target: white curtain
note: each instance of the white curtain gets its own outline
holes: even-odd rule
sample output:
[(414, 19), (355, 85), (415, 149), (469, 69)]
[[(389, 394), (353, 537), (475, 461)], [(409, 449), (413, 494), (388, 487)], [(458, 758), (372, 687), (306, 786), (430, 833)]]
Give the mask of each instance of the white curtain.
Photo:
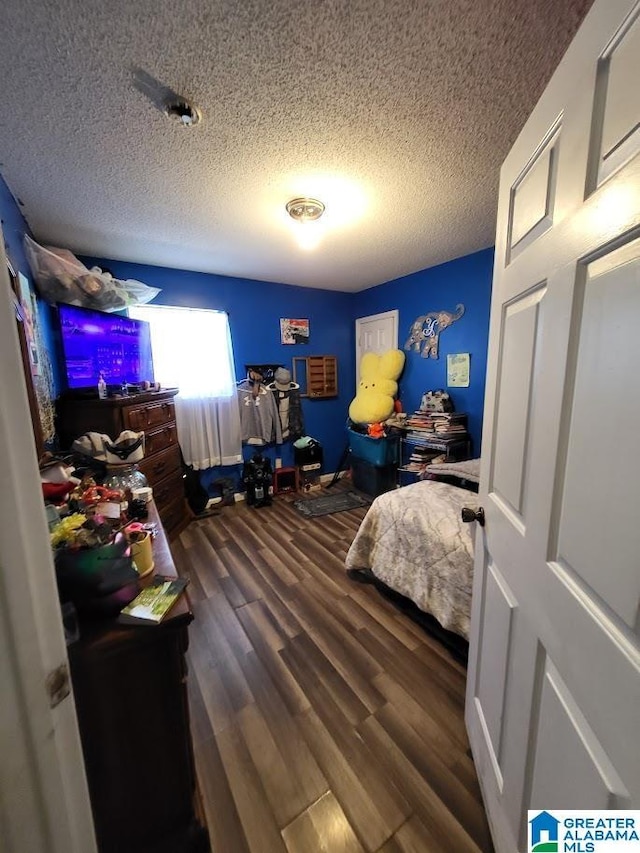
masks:
[(179, 387), (179, 392), (175, 399), (178, 436), (185, 460), (198, 471), (215, 466), (236, 464), (242, 461), (241, 429), (236, 393), (236, 381), (231, 338), (227, 314), (223, 312), (197, 309), (145, 305), (128, 308), (130, 317), (150, 322), (152, 350), (155, 380), (165, 387)]

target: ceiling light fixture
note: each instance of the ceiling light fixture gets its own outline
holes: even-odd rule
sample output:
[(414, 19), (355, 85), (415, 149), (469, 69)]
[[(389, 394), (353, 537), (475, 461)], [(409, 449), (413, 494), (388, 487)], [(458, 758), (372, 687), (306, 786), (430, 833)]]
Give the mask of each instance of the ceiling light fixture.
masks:
[(184, 99), (170, 102), (165, 105), (164, 112), (170, 119), (184, 127), (192, 127), (200, 122), (202, 115), (200, 110), (195, 106)]
[(286, 205), (286, 209), (290, 216), (297, 222), (305, 223), (315, 221), (321, 217), (325, 210), (325, 205), (321, 202), (315, 199), (306, 197), (300, 197), (290, 200)]

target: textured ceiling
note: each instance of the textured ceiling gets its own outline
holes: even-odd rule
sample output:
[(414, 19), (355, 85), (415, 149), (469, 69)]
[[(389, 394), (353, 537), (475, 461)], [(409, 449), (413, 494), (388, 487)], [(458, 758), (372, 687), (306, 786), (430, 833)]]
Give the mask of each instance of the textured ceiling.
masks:
[[(353, 292), (493, 244), (499, 167), (592, 1), (580, 0), (224, 0), (3, 0), (0, 9), (0, 171), (17, 197), (37, 238), (85, 254)], [(191, 130), (172, 123), (155, 104), (160, 84), (186, 96), (202, 109), (203, 121)], [(315, 195), (326, 203), (326, 214), (318, 224), (303, 226), (288, 219), (284, 203), (296, 195)], [(312, 250), (299, 248), (297, 237), (317, 228), (320, 243)]]

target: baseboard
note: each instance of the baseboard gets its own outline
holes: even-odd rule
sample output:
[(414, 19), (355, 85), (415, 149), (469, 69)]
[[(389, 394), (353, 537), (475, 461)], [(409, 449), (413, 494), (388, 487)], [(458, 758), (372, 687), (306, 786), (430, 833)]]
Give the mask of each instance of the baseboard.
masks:
[[(205, 508), (207, 510), (224, 505), (222, 499), (217, 496), (216, 497), (210, 498)], [(325, 473), (320, 475), (320, 484), (325, 485), (333, 480), (335, 475), (332, 471), (331, 473)], [(242, 502), (246, 500), (246, 492), (234, 492), (234, 502)], [(345, 474), (341, 471), (341, 475)]]
[[(217, 496), (209, 499), (206, 505), (205, 510), (209, 510), (217, 507), (221, 507), (226, 505), (220, 497)], [(236, 492), (234, 495), (234, 502), (238, 502), (245, 501), (246, 497), (245, 493), (240, 493)]]

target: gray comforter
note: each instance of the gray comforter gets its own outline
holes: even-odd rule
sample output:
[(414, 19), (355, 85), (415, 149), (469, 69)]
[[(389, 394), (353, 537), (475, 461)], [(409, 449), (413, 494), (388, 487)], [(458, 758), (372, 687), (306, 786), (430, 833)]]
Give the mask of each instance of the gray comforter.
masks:
[(422, 610), (433, 615), (443, 627), (468, 639), (473, 571), (473, 550), (472, 539), (476, 525), (462, 523), (460, 511), (463, 506), (478, 507), (478, 495), (451, 485), (428, 480), (419, 482), (384, 494), (375, 499), (363, 521), (346, 557), (346, 569), (369, 569), (388, 586), (411, 599)]

